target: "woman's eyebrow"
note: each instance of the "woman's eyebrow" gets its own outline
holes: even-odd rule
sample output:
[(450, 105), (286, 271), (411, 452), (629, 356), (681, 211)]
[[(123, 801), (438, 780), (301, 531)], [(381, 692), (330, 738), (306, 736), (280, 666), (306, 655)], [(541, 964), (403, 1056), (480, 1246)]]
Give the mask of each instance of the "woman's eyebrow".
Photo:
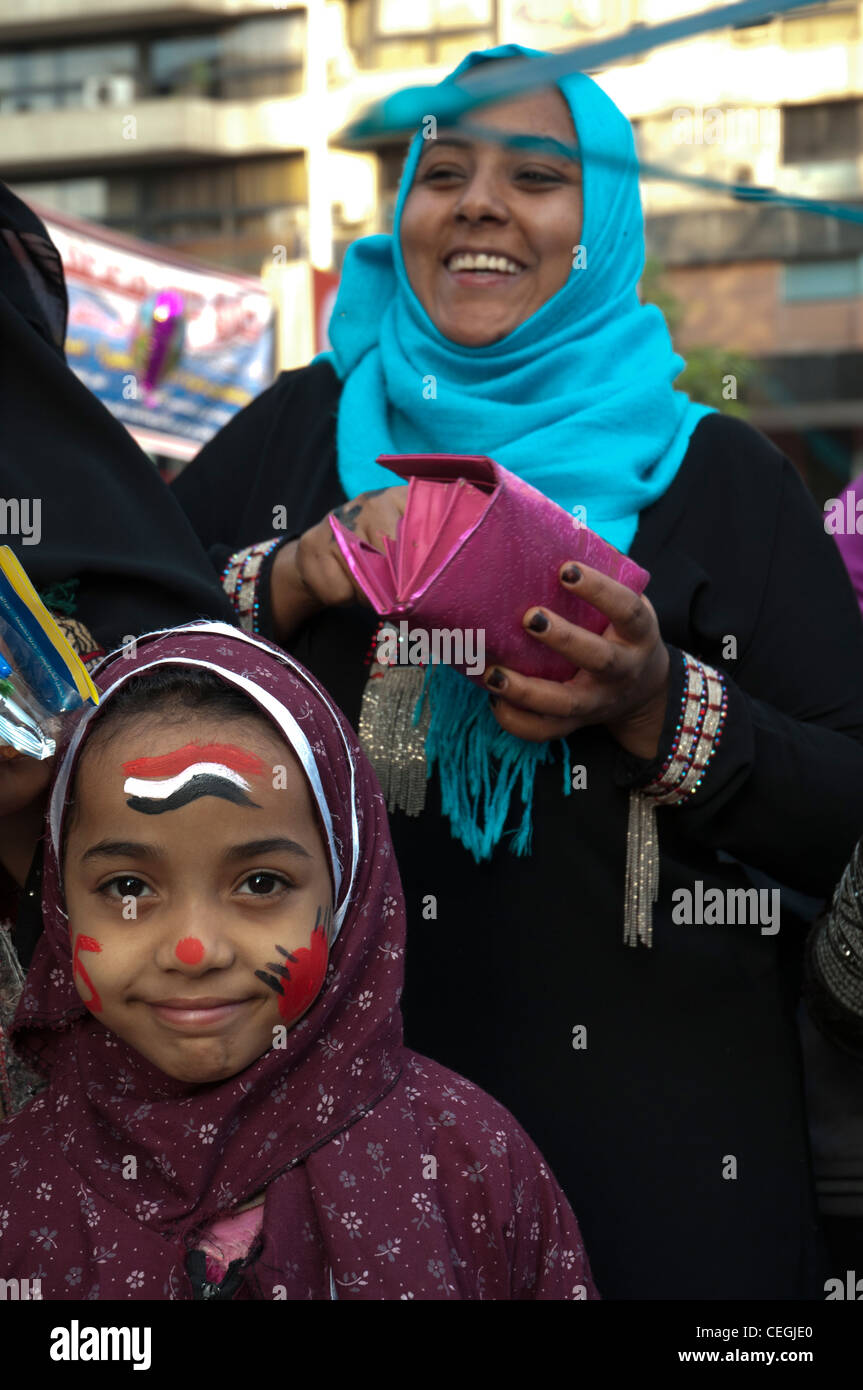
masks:
[(563, 142), (552, 136), (546, 136), (533, 132), (508, 131), (472, 124), (467, 129), (471, 138), (460, 137), (455, 135), (442, 135), (428, 139), (420, 157), (420, 161), (437, 146), (451, 146), (466, 148), (477, 143), (495, 143), (502, 144), (513, 152), (540, 154), (580, 166), (581, 160), (581, 150), (579, 144)]
[(283, 852), (307, 859), (312, 859), (311, 855), (301, 844), (288, 838), (280, 837), (273, 837), (254, 840), (231, 847), (223, 856), (226, 861), (242, 860), (277, 852)]
[(122, 840), (103, 840), (88, 848), (81, 856), (81, 862), (100, 857), (160, 858), (166, 856), (166, 848), (162, 845)]

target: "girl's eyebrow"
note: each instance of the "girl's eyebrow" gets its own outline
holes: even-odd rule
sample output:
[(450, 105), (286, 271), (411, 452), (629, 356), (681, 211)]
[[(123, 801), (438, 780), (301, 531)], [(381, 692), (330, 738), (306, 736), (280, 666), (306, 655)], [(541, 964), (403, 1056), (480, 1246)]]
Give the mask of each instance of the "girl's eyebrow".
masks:
[(283, 852), (311, 860), (312, 856), (300, 843), (284, 837), (272, 837), (274, 838), (258, 839), (231, 847), (224, 855), (225, 861), (232, 861), (253, 858), (275, 852)]
[(88, 848), (81, 856), (81, 863), (94, 858), (105, 857), (160, 858), (166, 854), (166, 847), (157, 844), (120, 840), (103, 840)]

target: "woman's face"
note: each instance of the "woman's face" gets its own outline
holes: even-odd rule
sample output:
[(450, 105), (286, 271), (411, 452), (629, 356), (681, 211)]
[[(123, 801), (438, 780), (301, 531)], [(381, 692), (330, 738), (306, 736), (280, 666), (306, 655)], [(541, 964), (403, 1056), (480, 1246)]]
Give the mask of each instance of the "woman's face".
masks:
[(64, 879), (76, 988), (93, 1015), (168, 1075), (198, 1085), (242, 1072), (306, 1012), (321, 989), (326, 972), (332, 897), (330, 872), (306, 780), (291, 750), (255, 718), (223, 721), (191, 715), (186, 722), (131, 721), (84, 752), (77, 776), (74, 817), (65, 848)]
[[(410, 284), (434, 324), (447, 339), (466, 346), (480, 346), (500, 341), (566, 284), (581, 235), (583, 210), (581, 166), (565, 157), (467, 139), (455, 129), (441, 130), (424, 147), (401, 217), (401, 247)], [(548, 88), (512, 101), (478, 109), (476, 123), (511, 132), (535, 134), (574, 144), (576, 134), (568, 106), (558, 88)], [(498, 257), (497, 268), (480, 268), (465, 258), (475, 254)]]

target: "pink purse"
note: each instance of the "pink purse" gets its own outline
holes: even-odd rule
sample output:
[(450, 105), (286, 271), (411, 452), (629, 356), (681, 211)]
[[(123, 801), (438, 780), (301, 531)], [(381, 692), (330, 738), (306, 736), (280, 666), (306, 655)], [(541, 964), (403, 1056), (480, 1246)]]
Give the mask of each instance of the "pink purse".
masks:
[[(355, 581), (381, 617), (409, 618), (426, 631), (484, 632), (486, 664), (498, 663), (531, 676), (557, 680), (571, 679), (573, 665), (524, 631), (522, 617), (529, 607), (542, 606), (595, 634), (609, 626), (607, 616), (559, 584), (559, 568), (567, 561), (582, 561), (641, 594), (649, 581), (648, 573), (535, 489), (487, 457), (455, 455), (381, 455), (376, 462), (409, 481), (407, 505), (394, 541), (386, 537), (382, 553), (330, 518), (331, 527)], [(467, 674), (464, 661), (450, 663)]]

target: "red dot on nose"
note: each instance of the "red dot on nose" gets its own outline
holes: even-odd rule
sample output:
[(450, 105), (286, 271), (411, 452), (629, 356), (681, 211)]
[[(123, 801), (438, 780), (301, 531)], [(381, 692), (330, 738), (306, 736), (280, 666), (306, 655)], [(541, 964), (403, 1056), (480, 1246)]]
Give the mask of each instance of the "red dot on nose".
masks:
[(199, 963), (204, 954), (204, 947), (197, 938), (183, 938), (175, 947), (175, 954), (182, 963), (193, 965)]

